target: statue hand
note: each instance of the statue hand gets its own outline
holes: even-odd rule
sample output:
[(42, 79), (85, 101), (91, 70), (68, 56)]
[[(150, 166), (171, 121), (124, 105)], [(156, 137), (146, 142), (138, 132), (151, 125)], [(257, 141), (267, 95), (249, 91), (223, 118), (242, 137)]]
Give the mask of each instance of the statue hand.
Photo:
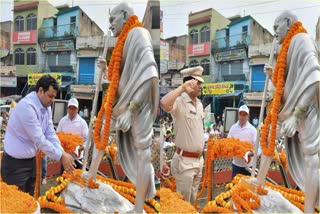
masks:
[(132, 114), (130, 110), (126, 110), (125, 112), (120, 115), (117, 119), (115, 126), (115, 129), (122, 130), (123, 132), (127, 132), (130, 128), (132, 124), (131, 117), (132, 119)]
[(288, 119), (283, 122), (280, 133), (281, 134), (285, 135), (289, 137), (293, 137), (293, 136), (295, 133), (297, 129), (298, 122), (297, 118), (293, 115), (288, 118)]
[(107, 69), (106, 68), (106, 65), (107, 63), (105, 59), (101, 56), (99, 56), (97, 60), (97, 66), (103, 70)]
[(189, 94), (190, 93), (191, 93), (197, 89), (195, 88), (197, 85), (197, 80), (193, 79), (191, 80), (189, 80), (184, 83), (183, 82), (182, 88), (183, 86), (183, 91)]
[(273, 72), (273, 68), (267, 64), (265, 64), (264, 68), (264, 72), (266, 76), (271, 77)]

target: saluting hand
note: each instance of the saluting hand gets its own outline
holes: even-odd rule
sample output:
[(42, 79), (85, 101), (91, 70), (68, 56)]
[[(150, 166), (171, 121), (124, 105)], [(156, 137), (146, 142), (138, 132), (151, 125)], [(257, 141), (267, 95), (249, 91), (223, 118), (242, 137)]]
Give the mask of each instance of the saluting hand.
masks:
[(184, 83), (183, 82), (182, 88), (183, 86), (183, 91), (184, 91), (189, 94), (190, 93), (191, 93), (197, 90), (196, 88), (197, 86), (198, 81), (194, 79), (190, 80), (189, 80)]

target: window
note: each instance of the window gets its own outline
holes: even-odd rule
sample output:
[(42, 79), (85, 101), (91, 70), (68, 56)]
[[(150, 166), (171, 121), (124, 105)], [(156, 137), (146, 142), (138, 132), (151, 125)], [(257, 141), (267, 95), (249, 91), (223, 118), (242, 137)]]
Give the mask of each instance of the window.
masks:
[(192, 60), (190, 63), (190, 67), (194, 67), (199, 65), (199, 62), (196, 60)]
[(71, 18), (70, 16), (70, 32), (73, 36), (75, 28), (76, 24), (76, 16), (72, 16)]
[(160, 7), (158, 6), (153, 6), (152, 9), (152, 27), (150, 28), (155, 29), (160, 29)]
[(76, 16), (71, 16), (70, 19), (70, 24), (75, 24), (76, 22)]
[(24, 31), (24, 17), (20, 16), (18, 16), (17, 18), (16, 16), (15, 23), (15, 31)]
[(243, 33), (248, 31), (248, 26), (246, 25), (247, 26), (242, 26), (242, 31)]
[(15, 53), (15, 64), (18, 65), (24, 65), (24, 50), (20, 48), (19, 48), (17, 49), (16, 49), (14, 53)]
[(243, 26), (242, 29), (242, 43), (245, 44), (246, 44), (247, 40), (248, 30), (248, 26), (246, 25), (247, 26)]
[(28, 48), (27, 51), (27, 65), (36, 65), (36, 49), (32, 48)]
[(201, 36), (201, 43), (210, 41), (210, 28), (209, 28), (206, 26), (204, 26), (201, 30), (200, 32)]
[(207, 59), (203, 59), (200, 64), (203, 68), (203, 75), (210, 75), (210, 61)]
[(37, 16), (34, 14), (29, 14), (27, 17), (27, 30), (36, 30), (37, 28)]
[(198, 44), (198, 31), (196, 30), (192, 30), (190, 33), (190, 44)]

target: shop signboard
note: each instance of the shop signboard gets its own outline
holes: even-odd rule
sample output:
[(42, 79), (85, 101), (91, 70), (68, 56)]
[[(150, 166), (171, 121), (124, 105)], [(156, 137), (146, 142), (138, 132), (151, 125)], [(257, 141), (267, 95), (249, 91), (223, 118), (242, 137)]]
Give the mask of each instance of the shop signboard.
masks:
[(216, 62), (229, 61), (243, 59), (247, 58), (246, 49), (244, 48), (240, 48), (242, 49), (231, 50), (220, 52), (214, 53), (214, 57)]
[(56, 51), (69, 51), (74, 49), (74, 41), (72, 40), (61, 40), (57, 41), (53, 41), (41, 42), (41, 48), (43, 52)]
[(219, 83), (208, 83), (202, 84), (202, 91), (203, 95), (213, 95), (230, 94), (234, 94), (234, 82), (221, 82)]
[(62, 77), (61, 73), (29, 73), (28, 76), (28, 84), (29, 86), (36, 85), (37, 81), (44, 75), (50, 74), (48, 75), (50, 75), (57, 80), (58, 85), (60, 86), (62, 82)]

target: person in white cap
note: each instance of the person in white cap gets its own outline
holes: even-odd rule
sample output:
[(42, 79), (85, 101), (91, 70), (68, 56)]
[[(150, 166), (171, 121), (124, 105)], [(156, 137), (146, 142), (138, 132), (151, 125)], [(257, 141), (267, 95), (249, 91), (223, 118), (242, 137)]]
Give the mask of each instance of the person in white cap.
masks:
[[(71, 98), (68, 102), (67, 115), (62, 118), (59, 123), (56, 131), (58, 132), (62, 132), (76, 134), (82, 137), (84, 144), (87, 140), (88, 136), (88, 126), (85, 120), (78, 115), (79, 104), (77, 99), (75, 98)], [(84, 146), (80, 145), (78, 145), (78, 146), (72, 155), (75, 159), (82, 160), (83, 156), (83, 154)], [(76, 165), (77, 163), (77, 168), (80, 169), (81, 167), (78, 161), (75, 161)]]
[(183, 76), (183, 84), (176, 89), (170, 92), (161, 99), (160, 104), (161, 108), (172, 115), (174, 120), (175, 142), (177, 148), (171, 163), (171, 170), (172, 174), (176, 179), (176, 190), (182, 194), (185, 200), (194, 203), (198, 191), (198, 187), (202, 176), (203, 159), (204, 137), (204, 128), (203, 121), (204, 115), (202, 102), (197, 98), (201, 92), (201, 85), (204, 81), (202, 77), (203, 68), (198, 66), (182, 70), (181, 73)]
[[(249, 117), (249, 110), (247, 106), (246, 105), (242, 105), (239, 109), (238, 116), (238, 122), (232, 125), (228, 134), (228, 138), (237, 138), (243, 141), (251, 142), (254, 146), (255, 144), (256, 139), (257, 135), (257, 132), (255, 127), (249, 123), (248, 119)], [(249, 172), (245, 169), (248, 165), (244, 158), (233, 157), (232, 168), (232, 178), (238, 174), (250, 175), (250, 172)], [(249, 155), (249, 156), (253, 156), (253, 152), (251, 151)]]

